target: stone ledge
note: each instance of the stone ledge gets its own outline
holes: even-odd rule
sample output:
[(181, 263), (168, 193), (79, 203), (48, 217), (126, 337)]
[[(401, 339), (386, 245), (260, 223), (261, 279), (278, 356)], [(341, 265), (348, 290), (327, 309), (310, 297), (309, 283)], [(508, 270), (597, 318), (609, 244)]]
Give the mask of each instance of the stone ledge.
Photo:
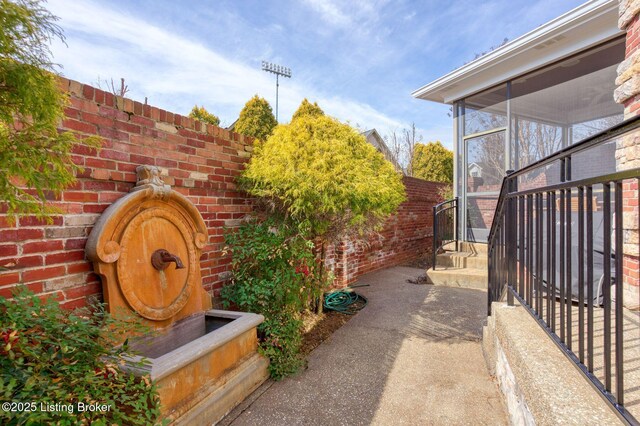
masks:
[(512, 424), (529, 424), (546, 425), (569, 424), (622, 424), (616, 415), (593, 389), (588, 382), (557, 347), (529, 314), (521, 306), (509, 307), (504, 303), (495, 302), (492, 306), (492, 314), (483, 333), (483, 350), (490, 372), (495, 375), (505, 398)]
[(618, 27), (622, 30), (626, 29), (628, 25), (633, 19), (640, 11), (640, 0), (620, 0), (619, 9), (619, 14)]
[(614, 94), (614, 98), (615, 102), (623, 104), (627, 100), (635, 96), (640, 93), (640, 75), (634, 75), (631, 77), (617, 88), (615, 89)]

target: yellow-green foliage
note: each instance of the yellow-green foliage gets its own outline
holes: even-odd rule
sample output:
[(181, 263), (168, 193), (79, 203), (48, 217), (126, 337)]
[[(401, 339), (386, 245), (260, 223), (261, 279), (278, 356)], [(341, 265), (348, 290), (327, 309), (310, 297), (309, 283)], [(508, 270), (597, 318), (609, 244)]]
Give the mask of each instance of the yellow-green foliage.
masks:
[(270, 105), (265, 99), (254, 95), (245, 105), (241, 111), (234, 130), (239, 133), (250, 136), (262, 141), (266, 140), (272, 133), (277, 124)]
[(311, 235), (328, 239), (381, 224), (388, 215), (394, 212), (405, 197), (404, 187), (400, 176), (391, 164), (354, 129), (330, 117), (306, 115), (294, 120), (289, 124), (278, 126), (271, 137), (257, 148), (241, 179), (242, 186), (251, 194), (269, 200), (270, 204), (299, 223)]
[(206, 123), (211, 124), (215, 126), (219, 126), (221, 120), (217, 116), (207, 110), (202, 106), (195, 105), (189, 114), (189, 117), (200, 121)]
[(438, 141), (425, 144), (420, 143), (415, 145), (412, 164), (413, 176), (430, 181), (451, 183), (453, 180), (453, 153), (447, 149)]
[(311, 103), (305, 98), (304, 98), (297, 110), (294, 113), (292, 117), (292, 121), (298, 119), (299, 117), (308, 115), (313, 116), (319, 116), (324, 115), (324, 111), (318, 106), (317, 102)]
[[(67, 98), (58, 88), (47, 42), (54, 38), (64, 39), (61, 29), (54, 22), (58, 19), (48, 12), (38, 0), (0, 0), (0, 201), (6, 203), (9, 214), (34, 214), (40, 218), (55, 211), (45, 204), (45, 195), (48, 190), (57, 193), (75, 181), (75, 171), (80, 169), (72, 163), (70, 155), (73, 146), (80, 142), (70, 133), (58, 133), (57, 127), (63, 115)], [(95, 138), (83, 142), (96, 145)]]

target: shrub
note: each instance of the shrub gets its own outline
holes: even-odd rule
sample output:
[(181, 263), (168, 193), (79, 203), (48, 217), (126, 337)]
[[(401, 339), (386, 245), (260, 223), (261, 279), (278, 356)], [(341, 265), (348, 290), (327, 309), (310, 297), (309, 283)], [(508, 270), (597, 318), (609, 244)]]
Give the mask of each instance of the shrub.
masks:
[(305, 97), (298, 108), (294, 113), (291, 121), (297, 120), (299, 118), (305, 116), (310, 116), (314, 117), (321, 116), (325, 115), (323, 110), (318, 106), (317, 102), (311, 103)]
[(244, 172), (240, 182), (243, 188), (253, 195), (266, 200), (279, 212), (295, 221), (313, 238), (319, 237), (329, 240), (341, 237), (348, 232), (365, 231), (380, 225), (405, 199), (404, 187), (400, 176), (389, 162), (354, 129), (328, 116), (303, 115), (287, 125), (278, 126), (265, 143), (258, 146)]
[(453, 187), (452, 185), (441, 186), (440, 188), (437, 192), (440, 199), (440, 201), (444, 201), (449, 200), (454, 198)]
[(215, 114), (211, 113), (203, 106), (195, 105), (189, 114), (190, 118), (198, 120), (204, 123), (211, 124), (215, 126), (219, 126), (221, 120)]
[(415, 145), (413, 154), (411, 167), (413, 172), (413, 176), (419, 178), (430, 181), (438, 182), (453, 183), (453, 152), (447, 149), (438, 141), (425, 144), (419, 143)]
[(245, 223), (235, 232), (225, 234), (226, 249), (232, 253), (232, 264), (233, 276), (232, 283), (221, 290), (221, 296), (226, 307), (234, 303), (239, 309), (264, 315), (265, 320), (258, 328), (260, 336), (260, 351), (271, 360), (270, 373), (275, 380), (296, 372), (302, 363), (299, 352), (301, 341), (301, 322), (299, 314), (309, 301), (317, 296), (321, 290), (314, 282), (315, 266), (311, 243), (298, 233), (296, 228), (273, 219), (262, 222), (255, 220)]
[[(278, 126), (264, 144), (258, 145), (240, 180), (241, 186), (249, 193), (259, 198), (276, 213), (286, 217), (311, 239), (318, 242), (321, 261), (319, 265), (318, 282), (325, 283), (330, 279), (324, 268), (327, 245), (343, 238), (367, 233), (381, 227), (387, 217), (394, 212), (406, 197), (401, 177), (390, 162), (371, 145), (367, 143), (365, 138), (351, 127), (323, 114), (304, 113), (287, 125)], [(322, 308), (321, 293), (316, 304), (318, 314)]]
[[(10, 403), (28, 403), (28, 407), (15, 406), (13, 410), (0, 409), (0, 422), (12, 424), (84, 424), (103, 425), (120, 424), (143, 425), (156, 423), (160, 414), (159, 401), (155, 387), (148, 377), (137, 378), (119, 368), (128, 345), (117, 345), (124, 334), (139, 326), (111, 318), (100, 305), (92, 311), (72, 313), (61, 309), (51, 297), (44, 301), (26, 290), (21, 290), (11, 299), (0, 298), (0, 400)], [(88, 404), (105, 404), (109, 407), (108, 411), (79, 411), (79, 403)], [(68, 408), (47, 409), (56, 406)]]
[(55, 38), (65, 41), (62, 29), (55, 23), (58, 19), (45, 9), (41, 0), (0, 0), (0, 197), (11, 222), (15, 220), (14, 215), (32, 214), (50, 221), (50, 215), (59, 211), (46, 203), (49, 191), (57, 194), (76, 181), (75, 172), (83, 169), (72, 162), (72, 150), (79, 144), (87, 144), (94, 147), (99, 147), (99, 138), (92, 137), (81, 140), (69, 132), (58, 132), (58, 126), (64, 115), (67, 99), (66, 95), (60, 91), (48, 44)]
[(273, 130), (277, 125), (277, 122), (270, 105), (265, 99), (254, 95), (245, 105), (241, 111), (234, 130), (239, 133), (253, 137), (260, 141), (264, 141), (272, 134)]

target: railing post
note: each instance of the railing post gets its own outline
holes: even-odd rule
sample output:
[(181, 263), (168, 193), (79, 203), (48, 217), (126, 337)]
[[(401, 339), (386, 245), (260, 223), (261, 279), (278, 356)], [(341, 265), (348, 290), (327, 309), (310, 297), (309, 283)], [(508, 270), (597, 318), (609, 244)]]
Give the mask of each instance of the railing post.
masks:
[[(622, 277), (624, 245), (623, 186), (624, 182), (640, 183), (640, 168), (605, 172), (598, 169), (593, 176), (573, 176), (572, 154), (609, 146), (615, 141), (640, 134), (640, 116), (637, 116), (514, 172), (508, 170), (502, 183), (494, 220), (489, 234), (487, 315), (491, 315), (491, 303), (504, 297), (503, 290), (507, 291), (507, 301), (510, 306), (517, 301), (540, 325), (558, 347), (578, 368), (625, 424), (640, 426), (639, 422), (625, 405), (630, 387), (624, 376), (631, 364), (625, 353), (625, 344), (637, 334), (626, 337), (629, 331), (637, 333), (637, 325), (623, 313), (623, 290), (618, 277)], [(560, 183), (531, 184), (518, 188), (518, 178), (547, 172), (550, 166), (560, 165)], [(588, 167), (600, 154), (594, 150), (592, 155), (581, 157), (580, 167)], [(577, 208), (573, 207), (573, 196), (577, 197)], [(578, 295), (574, 294), (576, 277)], [(611, 292), (615, 283), (615, 296)]]
[(436, 269), (436, 260), (437, 250), (438, 244), (436, 240), (437, 236), (437, 220), (438, 222), (437, 213), (437, 206), (433, 206), (433, 231), (432, 240), (433, 244), (431, 245), (433, 246), (432, 253), (432, 267), (435, 272)]
[[(516, 278), (516, 269), (517, 235), (517, 223), (516, 198), (512, 197), (507, 199), (506, 218), (505, 222), (506, 228), (506, 249), (507, 271), (507, 300), (508, 306), (514, 306), (514, 301), (513, 293), (508, 289), (514, 282)], [(509, 176), (514, 173), (514, 170), (507, 170), (507, 177), (508, 181), (507, 188), (507, 198), (512, 193), (517, 191), (517, 177), (511, 179)]]
[(459, 250), (459, 201), (458, 197), (454, 197), (455, 208), (454, 212), (455, 216), (454, 224), (455, 228), (455, 248), (457, 253)]

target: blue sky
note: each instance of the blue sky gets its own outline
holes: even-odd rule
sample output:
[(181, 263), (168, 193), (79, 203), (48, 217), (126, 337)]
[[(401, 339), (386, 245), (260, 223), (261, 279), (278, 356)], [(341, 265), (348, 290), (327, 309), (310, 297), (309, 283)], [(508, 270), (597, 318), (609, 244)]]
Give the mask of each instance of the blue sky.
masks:
[(281, 79), (279, 120), (286, 123), (304, 97), (319, 103), (326, 113), (364, 129), (375, 127), (383, 136), (394, 130), (400, 130), (414, 122), (426, 141), (439, 140), (451, 148), (452, 130), (447, 106), (414, 99), (409, 95), (412, 91), (473, 59), (474, 55), (500, 43), (505, 38), (513, 39), (583, 3), (577, 0), (409, 1), (326, 0), (274, 1), (259, 0), (185, 1), (146, 0), (134, 1), (94, 1), (50, 0), (47, 7), (61, 19), (59, 23), (65, 32), (67, 45), (55, 41), (52, 47), (55, 62), (62, 65), (61, 73), (69, 78), (93, 85), (99, 79), (124, 77), (130, 88), (129, 97), (142, 102), (146, 96), (152, 105), (186, 115), (194, 104), (202, 105), (220, 117), (223, 125), (232, 123), (247, 100), (255, 94), (265, 97), (275, 108), (275, 76), (260, 70), (261, 61), (266, 60), (292, 68), (292, 79)]

